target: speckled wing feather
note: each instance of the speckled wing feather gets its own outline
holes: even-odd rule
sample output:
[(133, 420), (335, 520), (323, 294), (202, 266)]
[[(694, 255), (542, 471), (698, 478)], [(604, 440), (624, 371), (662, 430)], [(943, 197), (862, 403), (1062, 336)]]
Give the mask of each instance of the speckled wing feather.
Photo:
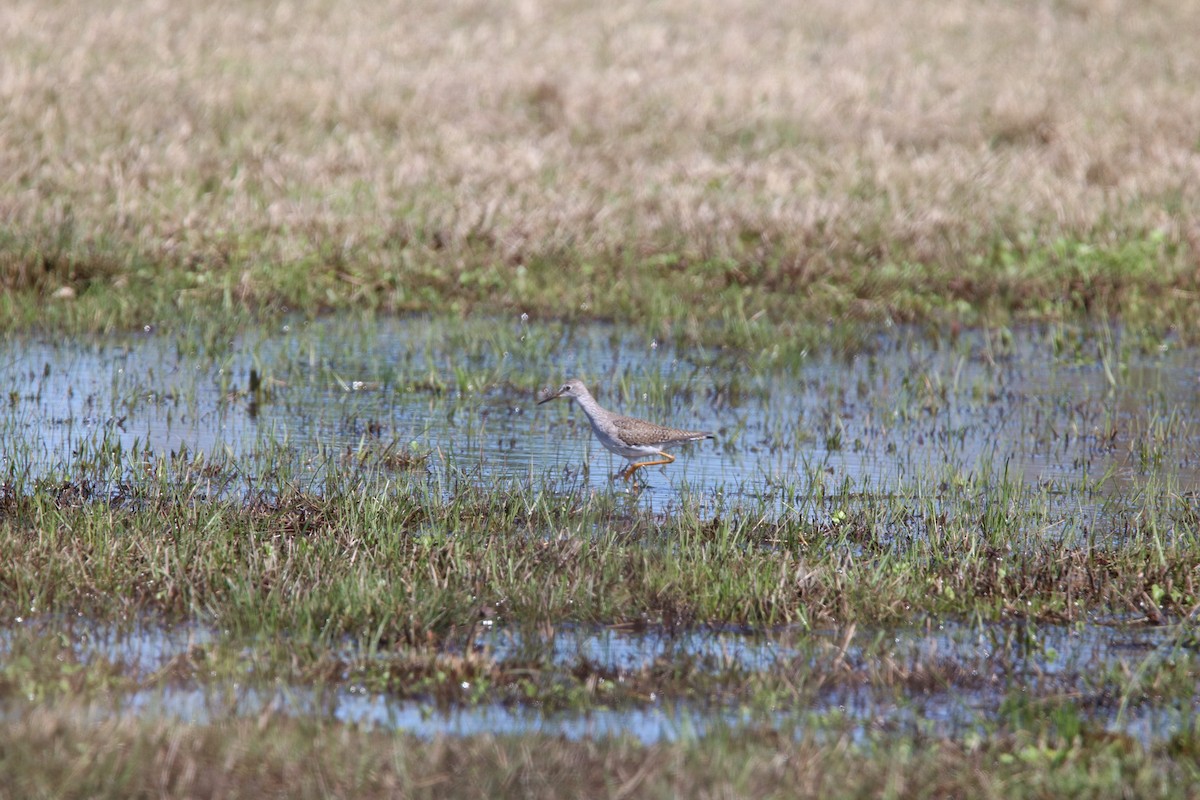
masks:
[(630, 445), (641, 446), (657, 446), (712, 438), (713, 434), (708, 432), (679, 430), (658, 425), (638, 419), (618, 416), (612, 419), (612, 424), (617, 428), (620, 438)]

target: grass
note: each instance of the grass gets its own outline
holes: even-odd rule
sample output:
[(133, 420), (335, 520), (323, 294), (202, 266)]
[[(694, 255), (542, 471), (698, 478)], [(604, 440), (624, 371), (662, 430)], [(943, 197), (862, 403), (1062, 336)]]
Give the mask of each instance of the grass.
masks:
[(248, 3), (158, 5), (132, 0), (103, 13), (86, 3), (10, 3), (0, 42), (13, 68), (3, 87), (6, 189), (0, 202), (0, 319), (11, 328), (110, 330), (216, 315), (236, 321), (290, 309), (529, 313), (535, 318), (634, 320), (649, 336), (754, 348), (849, 321), (1003, 321), (1120, 315), (1127, 323), (1191, 331), (1196, 308), (1197, 101), (1189, 80), (1195, 16), (1173, 3), (1115, 22), (1118, 12), (1072, 5), (919, 7), (887, 15), (875, 0), (813, 6), (800, 18), (750, 0), (713, 9), (687, 0), (596, 9), (566, 2), (538, 14), (426, 4), (355, 9), (313, 0), (280, 17)]
[[(10, 334), (0, 445), (0, 656), (0, 796), (315, 795), (1186, 796), (1194, 791), (1197, 579), (1193, 392), (1180, 387), (1200, 311), (1195, 16), (1183, 3), (1137, 9), (1072, 3), (886, 5), (874, 0), (811, 4), (802, 16), (759, 2), (532, 6), (305, 2), (286, 5), (15, 0), (1, 9), (0, 329)], [(643, 417), (676, 414), (719, 429), (723, 484), (698, 467), (668, 499), (610, 491), (573, 448), (586, 435), (564, 408), (521, 418), (537, 387), (570, 369), (603, 387), (605, 404)], [(657, 743), (522, 735), (422, 739), (335, 720), (344, 698), (366, 694), (388, 708), (521, 710), (544, 718), (679, 710), (699, 717), (705, 736)], [(663, 654), (624, 665), (587, 648), (605, 630)], [(104, 334), (98, 359), (21, 335)], [(180, 720), (169, 700), (202, 695), (208, 719)], [(141, 632), (163, 649), (148, 662), (119, 644)], [(280, 689), (315, 705), (251, 703)], [(558, 443), (515, 471), (513, 452)], [(897, 321), (945, 333), (920, 344)], [(875, 460), (893, 466), (896, 479), (872, 477)], [(767, 649), (758, 667), (737, 657)]]
[[(616, 495), (592, 494), (553, 482), (477, 487), (464, 475), (432, 489), (423, 470), (363, 480), (343, 477), (340, 463), (320, 494), (296, 489), (287, 477), (224, 500), (204, 500), (216, 487), (242, 484), (240, 470), (159, 460), (148, 465), (149, 481), (142, 485), (49, 481), (28, 489), (8, 488), (0, 544), (0, 610), (15, 616), (31, 606), (44, 611), (73, 610), (102, 619), (151, 610), (175, 619), (209, 615), (247, 636), (281, 628), (310, 641), (331, 643), (348, 634), (372, 641), (416, 642), (474, 622), (486, 606), (509, 618), (534, 622), (653, 623), (823, 626), (845, 618), (871, 624), (900, 622), (917, 612), (998, 618), (1011, 613), (1035, 619), (1070, 620), (1092, 612), (1186, 614), (1200, 599), (1191, 565), (1200, 560), (1195, 540), (1186, 535), (1190, 502), (1174, 493), (1148, 494), (1111, 522), (1120, 538), (1060, 539), (1036, 533), (1036, 520), (1058, 518), (1051, 495), (1010, 483), (963, 485), (935, 504), (914, 504), (905, 496), (856, 502), (816, 495), (804, 501), (818, 514), (777, 514), (769, 502), (707, 506), (685, 499), (665, 518)], [(287, 475), (285, 465), (263, 462), (264, 474)]]
[[(301, 490), (287, 450), (252, 457), (258, 479), (248, 479), (245, 464), (183, 457), (134, 458), (132, 472), (104, 449), (64, 476), (5, 486), (0, 520), (0, 612), (12, 618), (77, 615), (89, 620), (138, 620), (219, 625), (224, 639), (212, 647), (189, 650), (171, 670), (176, 677), (217, 681), (262, 674), (300, 685), (354, 683), (401, 698), (520, 704), (535, 696), (543, 709), (642, 704), (647, 696), (754, 704), (805, 701), (895, 660), (885, 651), (868, 650), (847, 670), (846, 649), (822, 647), (798, 660), (815, 677), (796, 680), (789, 669), (749, 670), (725, 662), (715, 672), (684, 661), (625, 675), (583, 657), (563, 665), (552, 660), (553, 639), (530, 633), (558, 626), (631, 626), (667, 630), (717, 629), (821, 631), (848, 624), (886, 629), (922, 618), (1057, 624), (1108, 618), (1164, 623), (1189, 617), (1200, 603), (1193, 565), (1200, 561), (1188, 499), (1153, 485), (1106, 520), (1116, 536), (1095, 529), (1086, 537), (1044, 535), (1039, 520), (1058, 518), (1056, 495), (984, 473), (952, 488), (932, 484), (890, 497), (829, 495), (818, 481), (781, 512), (771, 499), (709, 502), (684, 495), (665, 516), (620, 493), (593, 491), (554, 479), (484, 483), (448, 464), (444, 473), (335, 459), (314, 490)], [(879, 686), (957, 685), (991, 666), (936, 660), (877, 672)], [(482, 623), (522, 633), (533, 649), (513, 660), (476, 652), (472, 642)], [(1162, 664), (1149, 676), (1158, 702), (1194, 685), (1194, 663), (1178, 679)], [(1127, 675), (1114, 678), (1117, 694), (1138, 683)], [(36, 629), (27, 647), (36, 653), (46, 646)], [(119, 674), (117, 666), (96, 665), (96, 675)]]
[[(986, 782), (1002, 795), (1054, 790), (1180, 792), (1193, 775), (1171, 759), (1192, 747), (1197, 548), (1190, 486), (1193, 395), (1176, 386), (1190, 361), (1179, 343), (1101, 327), (963, 332), (937, 340), (897, 334), (850, 355), (739, 355), (657, 346), (619, 328), (542, 325), (517, 318), (469, 323), (433, 317), (416, 324), (367, 319), (212, 338), (177, 331), (122, 338), (95, 351), (22, 339), (0, 428), (9, 468), (0, 495), (0, 613), (15, 621), (0, 636), (0, 705), (15, 725), (48, 726), (64, 748), (36, 762), (21, 745), (3, 751), (27, 791), (69, 796), (108, 783), (136, 794), (151, 782), (218, 796), (319, 773), (340, 791), (366, 793), (439, 779), (393, 757), (395, 746), (424, 763), (500, 748), (445, 789), (488, 792), (510, 780), (559, 787), (555, 763), (576, 764), (578, 785), (663, 757), (641, 792), (702, 785), (764, 795), (806, 785), (790, 759), (857, 771), (846, 796), (891, 785), (959, 794)], [(567, 347), (585, 371), (619, 360), (604, 384), (615, 408), (728, 419), (719, 461), (738, 466), (723, 484), (700, 470), (666, 494), (628, 494), (580, 470), (569, 409), (522, 414)], [(543, 720), (679, 714), (705, 727), (704, 742), (549, 741), (534, 733), (429, 742), (338, 721), (356, 702), (385, 713), (529, 715)], [(357, 755), (329, 763), (293, 757), (329, 737)], [(688, 767), (702, 747), (744, 768), (727, 777)], [(874, 452), (897, 468), (894, 481), (844, 469)], [(625, 662), (588, 644), (611, 634), (640, 654)], [(195, 425), (219, 428), (228, 447), (200, 447)], [(198, 696), (206, 722), (171, 705)], [(1035, 482), (1014, 465), (1041, 463), (1049, 479)], [(249, 738), (257, 725), (294, 758)], [(513, 752), (539, 753), (512, 777)], [(567, 454), (531, 454), (560, 436)], [(148, 744), (157, 735), (179, 743), (174, 755)], [(149, 659), (121, 642), (154, 642)]]
[(795, 797), (937, 796), (1052, 797), (1067, 795), (1101, 798), (1186, 796), (1197, 780), (1194, 734), (1184, 735), (1171, 744), (1147, 750), (1120, 737), (1011, 736), (971, 744), (896, 741), (883, 737), (864, 746), (781, 740), (769, 734), (735, 737), (713, 736), (703, 741), (645, 747), (628, 740), (571, 742), (552, 737), (499, 738), (488, 736), (433, 742), (285, 719), (243, 720), (208, 726), (129, 720), (89, 727), (68, 712), (39, 711), (5, 727), (0, 737), (0, 766), (17, 780), (0, 789), (0, 797), (112, 797), (173, 796), (220, 797), (491, 797), (514, 794), (531, 797), (591, 796), (596, 797), (722, 796)]

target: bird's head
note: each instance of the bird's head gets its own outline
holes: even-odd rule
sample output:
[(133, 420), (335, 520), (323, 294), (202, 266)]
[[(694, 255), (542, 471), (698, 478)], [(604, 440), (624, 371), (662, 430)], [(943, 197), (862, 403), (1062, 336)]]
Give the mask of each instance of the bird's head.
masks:
[(587, 394), (588, 391), (583, 383), (576, 379), (570, 379), (563, 384), (559, 389), (548, 394), (544, 398), (538, 402), (539, 405), (560, 397), (578, 398)]

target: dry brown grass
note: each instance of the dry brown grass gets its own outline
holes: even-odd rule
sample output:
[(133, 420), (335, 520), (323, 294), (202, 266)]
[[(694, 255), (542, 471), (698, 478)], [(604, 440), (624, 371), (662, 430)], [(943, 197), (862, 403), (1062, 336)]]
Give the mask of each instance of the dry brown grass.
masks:
[[(231, 272), (251, 294), (264, 264), (313, 260), (364, 293), (398, 293), (436, 266), (467, 282), (472, 252), (501, 265), (518, 294), (526, 262), (571, 252), (575, 263), (631, 252), (737, 259), (726, 281), (771, 284), (786, 290), (837, 277), (851, 265), (917, 262), (955, 271), (998, 240), (1071, 238), (1104, 246), (1155, 232), (1184, 253), (1200, 251), (1200, 91), (1200, 16), (1188, 2), (960, 1), (894, 4), (883, 0), (821, 0), (798, 7), (754, 0), (730, 2), (332, 2), (10, 0), (0, 10), (0, 222), (42, 252), (65, 240), (118, 242), (156, 261)], [(9, 286), (29, 286), (54, 265), (10, 255), (0, 276)], [(120, 282), (128, 264), (95, 267)]]

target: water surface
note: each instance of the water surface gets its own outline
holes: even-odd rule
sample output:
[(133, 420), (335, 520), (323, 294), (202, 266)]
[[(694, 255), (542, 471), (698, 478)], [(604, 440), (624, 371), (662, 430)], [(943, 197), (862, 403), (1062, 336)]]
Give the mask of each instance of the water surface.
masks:
[[(126, 714), (163, 715), (202, 724), (229, 718), (283, 714), (412, 733), (420, 736), (545, 733), (567, 737), (632, 736), (646, 743), (702, 736), (709, 731), (767, 727), (796, 735), (865, 737), (876, 731), (954, 737), (981, 735), (1022, 721), (1022, 715), (1067, 714), (1115, 734), (1127, 735), (1149, 745), (1188, 729), (1200, 705), (1195, 695), (1146, 697), (1129, 676), (1189, 665), (1194, 669), (1197, 653), (1177, 627), (1132, 627), (1109, 624), (1033, 625), (1021, 622), (970, 625), (942, 621), (893, 629), (809, 631), (786, 629), (753, 633), (702, 629), (670, 632), (659, 629), (634, 631), (563, 625), (549, 637), (503, 629), (479, 631), (473, 647), (487, 648), (495, 659), (540, 657), (546, 669), (572, 670), (584, 657), (591, 666), (618, 675), (659, 670), (665, 662), (720, 676), (727, 669), (778, 673), (814, 688), (797, 701), (750, 705), (671, 694), (670, 680), (638, 701), (573, 710), (495, 702), (464, 685), (462, 702), (396, 696), (370, 691), (350, 680), (319, 686), (257, 680), (248, 668), (244, 680), (164, 679), (176, 659), (221, 645), (222, 633), (196, 624), (166, 627), (147, 622), (117, 626), (94, 625), (84, 620), (36, 620), (20, 624), (54, 628), (51, 647), (68, 643), (79, 663), (90, 664), (97, 658), (122, 665), (143, 687), (101, 694), (85, 706), (97, 718)], [(11, 658), (12, 631), (0, 631), (0, 654)]]
[(0, 417), (0, 471), (25, 478), (69, 472), (82, 455), (106, 446), (144, 457), (183, 452), (238, 458), (285, 450), (301, 470), (313, 471), (362, 451), (429, 454), (425, 468), (433, 472), (452, 466), (483, 484), (554, 476), (580, 481), (598, 491), (626, 489), (610, 477), (626, 463), (597, 444), (580, 409), (565, 399), (537, 407), (538, 390), (580, 376), (606, 407), (664, 424), (715, 431), (718, 439), (676, 448), (672, 466), (644, 470), (643, 502), (667, 512), (683, 492), (718, 503), (741, 497), (774, 498), (784, 513), (795, 491), (820, 483), (833, 492), (885, 495), (990, 476), (1057, 493), (1093, 491), (1064, 500), (1064, 516), (1094, 513), (1097, 499), (1117, 497), (1155, 480), (1171, 481), (1183, 491), (1196, 489), (1200, 475), (1198, 353), (1169, 342), (1122, 344), (1119, 334), (1033, 328), (996, 335), (978, 332), (943, 341), (901, 331), (853, 355), (819, 350), (775, 364), (770, 358), (701, 350), (682, 351), (605, 326), (536, 326), (518, 319), (459, 324), (422, 318), (366, 323), (293, 323), (198, 353), (186, 341), (155, 333), (67, 343), (13, 339), (0, 346), (0, 381), (9, 411)]

